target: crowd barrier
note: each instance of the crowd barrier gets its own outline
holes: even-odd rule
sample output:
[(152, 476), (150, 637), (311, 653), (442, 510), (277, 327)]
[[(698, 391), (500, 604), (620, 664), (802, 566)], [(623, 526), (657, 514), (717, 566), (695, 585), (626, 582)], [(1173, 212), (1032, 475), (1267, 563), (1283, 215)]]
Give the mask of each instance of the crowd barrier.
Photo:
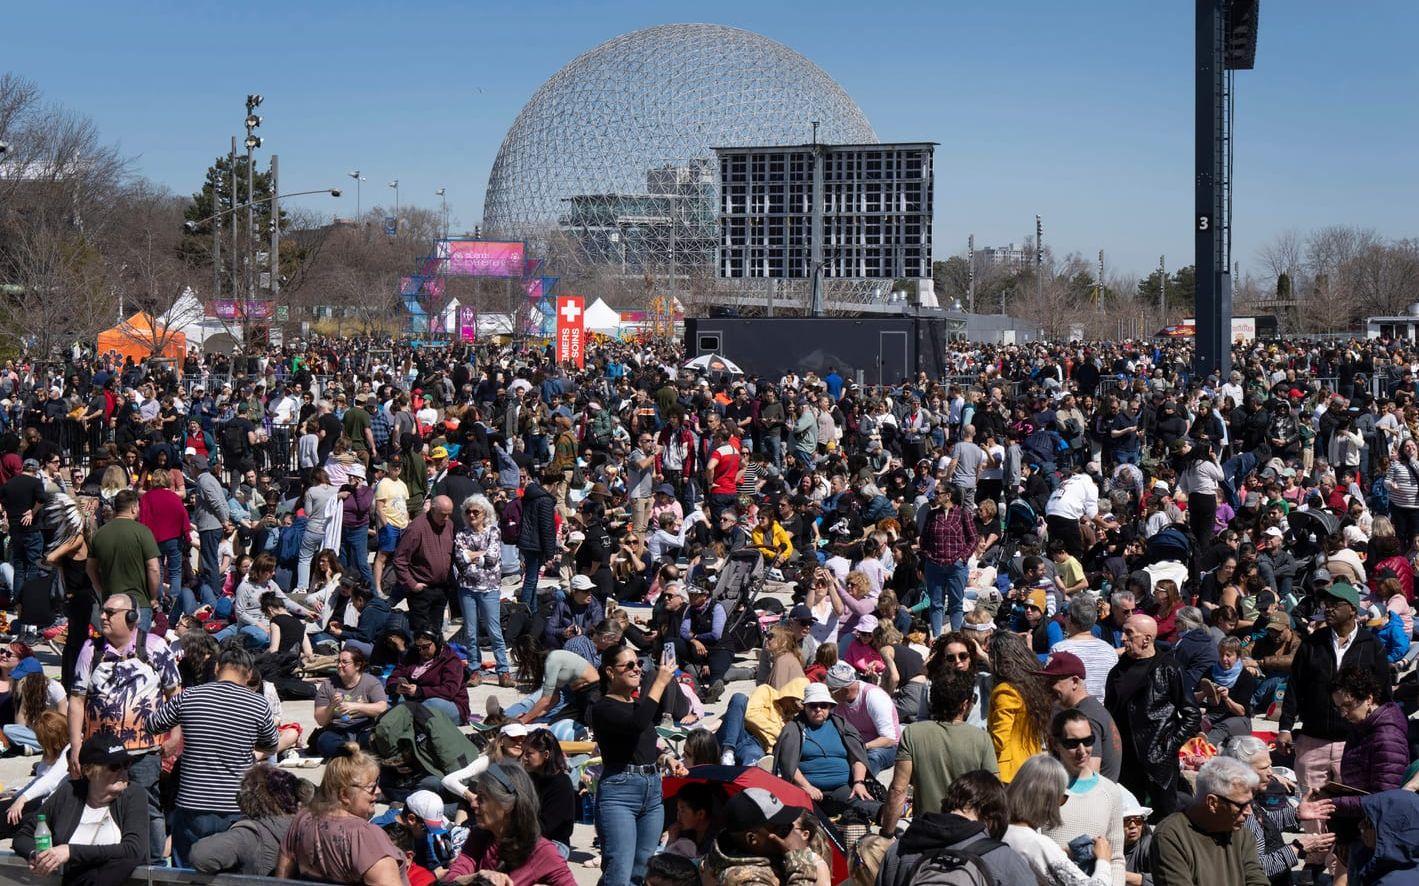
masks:
[[(292, 881), (277, 878), (235, 874), (204, 874), (193, 871), (153, 866), (139, 866), (131, 877), (123, 882), (123, 886), (145, 886), (149, 884), (212, 884), (216, 886), (278, 886)], [(16, 855), (2, 855), (0, 859), (0, 882), (7, 884), (47, 884), (54, 884), (54, 876), (43, 877), (30, 874), (27, 863)]]

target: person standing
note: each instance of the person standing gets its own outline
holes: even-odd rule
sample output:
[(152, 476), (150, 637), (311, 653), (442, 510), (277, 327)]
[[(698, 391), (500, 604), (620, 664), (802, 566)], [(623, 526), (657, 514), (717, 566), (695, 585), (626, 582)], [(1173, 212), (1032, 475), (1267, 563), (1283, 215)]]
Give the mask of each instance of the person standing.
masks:
[(110, 732), (124, 744), (131, 762), (130, 780), (147, 792), (150, 825), (149, 858), (160, 859), (165, 855), (166, 827), (158, 790), (161, 762), (158, 739), (147, 729), (146, 717), (163, 699), (176, 693), (181, 683), (176, 657), (161, 637), (138, 630), (138, 601), (130, 595), (114, 594), (103, 602), (100, 609), (100, 637), (86, 642), (76, 662), (74, 682), (70, 690), (67, 710), (70, 742), (69, 776), (77, 779), (83, 770), (79, 753), (85, 741), (100, 732)]
[(916, 519), (927, 594), (930, 601), (929, 620), (932, 638), (940, 634), (948, 616), (952, 631), (959, 631), (964, 619), (964, 593), (968, 572), (967, 561), (974, 553), (978, 539), (978, 531), (969, 510), (962, 506), (961, 490), (941, 484), (937, 488), (935, 501), (918, 509)]
[(1061, 824), (1044, 832), (1067, 851), (1072, 841), (1082, 836), (1106, 835), (1111, 848), (1110, 859), (1114, 883), (1123, 883), (1125, 871), (1122, 792), (1118, 784), (1098, 773), (1098, 758), (1092, 753), (1096, 741), (1091, 722), (1080, 710), (1064, 710), (1055, 716), (1051, 725), (1050, 752), (1064, 766), (1069, 778), (1066, 794), (1069, 799), (1060, 807)]
[(883, 833), (893, 833), (910, 785), (913, 793), (914, 808), (923, 812), (941, 809), (941, 802), (956, 779), (968, 772), (982, 770), (994, 774), (999, 771), (993, 743), (984, 730), (967, 722), (977, 689), (974, 672), (953, 668), (942, 671), (931, 684), (929, 699), (931, 719), (903, 726), (882, 823)]
[(160, 552), (151, 530), (137, 520), (139, 496), (133, 489), (123, 489), (113, 498), (114, 514), (112, 519), (97, 530), (90, 541), (87, 567), (88, 575), (101, 604), (113, 595), (131, 596), (139, 604), (138, 629), (146, 632), (152, 624), (152, 607), (161, 585), (159, 561)]
[(1120, 729), (1123, 747), (1121, 781), (1136, 797), (1148, 797), (1154, 810), (1164, 817), (1177, 808), (1177, 793), (1180, 775), (1178, 753), (1183, 743), (1198, 733), (1201, 723), (1201, 712), (1185, 689), (1183, 671), (1170, 653), (1160, 651), (1155, 644), (1157, 629), (1154, 619), (1145, 615), (1133, 615), (1124, 626), (1124, 651), (1117, 666), (1109, 673), (1104, 705)]
[(986, 452), (974, 442), (975, 430), (974, 425), (967, 425), (961, 431), (962, 437), (955, 445), (946, 461), (945, 472), (948, 482), (951, 486), (960, 490), (960, 500), (963, 507), (973, 511), (976, 506), (976, 494), (981, 474), (986, 462)]
[(182, 728), (183, 750), (173, 819), (172, 848), (174, 866), (185, 868), (192, 844), (206, 836), (223, 832), (243, 817), (237, 801), (238, 788), (253, 762), (253, 751), (275, 752), (279, 740), (271, 707), (264, 697), (248, 688), (255, 666), (251, 653), (237, 644), (230, 644), (221, 651), (215, 680), (189, 688), (146, 716), (147, 729), (155, 735)]
[(373, 508), (374, 490), (366, 481), (366, 471), (364, 465), (350, 465), (347, 475), (348, 489), (342, 489), (341, 538), (340, 561), (345, 568), (356, 571), (367, 585), (372, 585), (373, 577), (368, 554), (370, 521)]
[(491, 502), (484, 495), (471, 495), (462, 503), (462, 510), (465, 526), (455, 537), (455, 568), (464, 623), (463, 631), (474, 671), (469, 684), (475, 686), (481, 683), (482, 658), (479, 637), (480, 627), (486, 630), (492, 645), (500, 687), (510, 687), (514, 685), (501, 626), (500, 593), (501, 569), (501, 539)]
[(447, 601), (447, 588), (453, 580), (452, 568), (455, 532), (452, 520), (453, 504), (447, 496), (435, 496), (429, 510), (412, 520), (401, 538), (395, 554), (395, 566), (399, 580), (406, 591), (409, 613), (410, 628), (415, 632), (426, 629), (442, 632)]
[(544, 567), (553, 560), (557, 552), (555, 500), (544, 484), (553, 485), (560, 482), (560, 474), (550, 471), (542, 476), (542, 483), (530, 482), (525, 487), (521, 501), (521, 521), (518, 531), (517, 547), (522, 556), (524, 570), (523, 585), (520, 600), (532, 614), (537, 612), (537, 595), (538, 583)]
[(191, 519), (199, 537), (199, 581), (215, 596), (222, 592), (223, 580), (220, 567), (220, 548), (223, 537), (231, 528), (230, 513), (225, 492), (214, 471), (220, 463), (215, 454), (209, 459), (194, 455), (191, 459), (192, 468), (197, 472), (195, 502)]
[(646, 430), (639, 435), (637, 448), (632, 450), (627, 458), (625, 487), (631, 510), (633, 528), (638, 533), (645, 533), (653, 499), (654, 475), (656, 460), (662, 452), (651, 431)]
[(14, 570), (12, 593), (16, 598), (26, 582), (37, 572), (40, 559), (43, 553), (43, 538), (37, 518), (43, 499), (43, 482), (39, 479), (40, 463), (34, 457), (23, 460), (21, 472), (0, 486), (0, 503), (3, 507), (9, 524), (10, 562)]
[(371, 518), (376, 531), (377, 549), (372, 572), (373, 588), (377, 595), (388, 596), (383, 580), (387, 566), (394, 557), (400, 538), (410, 522), (410, 513), (408, 508), (409, 488), (399, 477), (402, 467), (402, 456), (396, 453), (391, 455), (388, 463), (377, 463), (373, 466), (375, 483)]
[[(184, 561), (190, 550), (191, 520), (181, 497), (171, 490), (171, 476), (169, 470), (151, 471), (147, 479), (147, 489), (139, 499), (137, 520), (150, 529), (159, 549), (168, 595), (175, 600), (180, 599)], [(198, 591), (203, 603), (214, 603), (215, 599), (199, 592), (206, 590), (205, 586), (199, 586)]]
[(1081, 561), (1086, 557), (1087, 551), (1080, 521), (1093, 520), (1098, 516), (1098, 489), (1093, 479), (1083, 472), (1081, 466), (1075, 465), (1070, 469), (1075, 472), (1066, 478), (1050, 495), (1046, 503), (1045, 514), (1050, 540), (1063, 540), (1069, 553)]
[(1091, 746), (1092, 755), (1096, 758), (1094, 770), (1115, 783), (1119, 781), (1122, 760), (1121, 737), (1117, 726), (1099, 698), (1088, 691), (1085, 665), (1075, 654), (1065, 651), (1053, 653), (1040, 675), (1048, 684), (1061, 710), (1078, 710), (1089, 721), (1094, 740)]
[(663, 655), (651, 686), (642, 692), (641, 660), (634, 649), (622, 645), (605, 651), (599, 671), (603, 697), (593, 705), (588, 715), (605, 763), (597, 791), (596, 830), (603, 850), (601, 886), (623, 886), (643, 882), (647, 860), (655, 850), (663, 830), (664, 810), (660, 776), (656, 767), (659, 754), (655, 726), (659, 718), (660, 699), (674, 678), (675, 658)]

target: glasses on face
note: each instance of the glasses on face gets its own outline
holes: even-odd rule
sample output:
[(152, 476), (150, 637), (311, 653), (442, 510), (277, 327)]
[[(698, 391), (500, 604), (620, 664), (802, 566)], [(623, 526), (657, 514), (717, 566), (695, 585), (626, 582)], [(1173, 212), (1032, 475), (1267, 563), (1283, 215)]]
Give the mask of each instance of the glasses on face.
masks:
[(131, 610), (127, 608), (113, 608), (105, 607), (101, 609), (102, 616), (113, 618), (121, 616), (122, 614)]
[(9, 659), (18, 657), (12, 649), (4, 648), (6, 649), (0, 649), (0, 659)]
[(615, 669), (625, 673), (641, 670), (641, 666), (639, 660), (632, 660), (623, 664), (615, 666)]
[(805, 708), (809, 710), (814, 710), (829, 709), (833, 707), (832, 703), (820, 702), (813, 703), (805, 704)]
[(1074, 750), (1082, 746), (1092, 748), (1095, 743), (1095, 737), (1092, 735), (1081, 737), (1057, 737), (1056, 740), (1063, 749)]
[(1227, 803), (1238, 813), (1244, 813), (1249, 807), (1251, 803), (1250, 799), (1243, 801), (1239, 801), (1220, 794), (1213, 794), (1212, 796)]
[(368, 794), (369, 796), (374, 797), (378, 790), (377, 784), (373, 783), (368, 784), (352, 783), (349, 787), (359, 790)]
[(942, 655), (947, 661), (956, 663), (969, 661), (971, 658), (970, 652), (961, 652), (955, 653), (947, 652)]

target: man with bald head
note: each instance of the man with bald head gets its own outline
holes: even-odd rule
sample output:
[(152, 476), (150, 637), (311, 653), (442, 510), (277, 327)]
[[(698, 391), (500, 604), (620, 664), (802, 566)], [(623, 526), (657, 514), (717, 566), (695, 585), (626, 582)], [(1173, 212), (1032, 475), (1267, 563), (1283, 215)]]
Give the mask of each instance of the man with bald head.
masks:
[(452, 563), (455, 529), (452, 518), (454, 503), (446, 494), (434, 497), (428, 510), (412, 520), (401, 536), (394, 557), (397, 577), (405, 591), (408, 604), (410, 629), (415, 632), (425, 629), (441, 633), (444, 623), (447, 595), (453, 583)]
[(1123, 653), (1117, 666), (1108, 673), (1104, 705), (1120, 730), (1122, 742), (1121, 783), (1143, 802), (1151, 805), (1158, 820), (1178, 808), (1179, 767), (1178, 752), (1182, 744), (1199, 732), (1202, 714), (1184, 687), (1184, 673), (1170, 652), (1157, 649), (1157, 622), (1147, 615), (1135, 614), (1125, 622), (1123, 630)]

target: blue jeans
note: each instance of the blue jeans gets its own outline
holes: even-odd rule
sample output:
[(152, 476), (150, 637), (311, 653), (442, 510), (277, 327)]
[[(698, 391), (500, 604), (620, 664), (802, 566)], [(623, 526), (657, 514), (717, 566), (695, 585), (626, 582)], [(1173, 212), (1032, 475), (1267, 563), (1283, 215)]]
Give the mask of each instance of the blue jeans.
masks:
[(766, 453), (775, 467), (781, 470), (783, 466), (783, 444), (781, 436), (776, 432), (765, 433), (762, 439), (763, 446)]
[(479, 637), (480, 622), (484, 623), (491, 640), (498, 674), (507, 674), (511, 672), (500, 621), (500, 598), (498, 589), (479, 591), (469, 588), (459, 587), (459, 601), (464, 620), (464, 625), (470, 657), (470, 664), (477, 673), (482, 665)]
[(453, 702), (447, 699), (434, 697), (436, 698), (424, 698), (419, 700), (425, 707), (432, 710), (436, 710), (444, 714), (457, 726), (460, 722), (462, 716), (457, 707)]
[(16, 599), (27, 581), (38, 573), (38, 565), (43, 552), (43, 537), (39, 529), (22, 529), (11, 533), (11, 542), (10, 561), (14, 568), (13, 595)]
[(960, 630), (964, 616), (963, 601), (968, 572), (966, 565), (960, 561), (946, 565), (938, 564), (928, 559), (923, 559), (923, 568), (927, 595), (930, 600), (929, 621), (933, 638), (942, 632), (945, 616), (948, 612), (952, 631)]
[(218, 599), (211, 589), (204, 584), (198, 583), (195, 590), (184, 587), (179, 587), (175, 596), (176, 602), (175, 607), (176, 613), (192, 615), (202, 605), (214, 605), (214, 611)]
[(297, 570), (296, 587), (303, 590), (308, 590), (311, 564), (315, 557), (323, 547), (324, 541), (324, 531), (312, 532), (308, 528), (302, 536)]
[(368, 526), (343, 527), (341, 542), (340, 561), (347, 570), (357, 570), (367, 587), (373, 587), (373, 576), (368, 554)]
[(753, 766), (765, 755), (764, 749), (756, 737), (745, 728), (745, 716), (749, 697), (743, 693), (735, 693), (730, 699), (717, 734), (722, 749), (734, 751), (736, 759), (742, 766)]
[(897, 752), (896, 746), (868, 748), (868, 766), (870, 774), (874, 777), (883, 770), (892, 767), (895, 763)]
[(522, 553), (524, 568), (524, 577), (523, 586), (520, 598), (532, 613), (537, 613), (537, 591), (540, 574), (545, 562), (540, 552), (530, 552), (523, 549)]
[(600, 779), (597, 791), (595, 826), (602, 845), (602, 874), (598, 886), (628, 886), (643, 882), (648, 859), (657, 847), (664, 824), (664, 808), (660, 775), (623, 771)]
[[(540, 724), (549, 724), (549, 730), (560, 740), (567, 741), (574, 740), (578, 732), (584, 731), (572, 717), (573, 713), (568, 703), (568, 691), (564, 688), (557, 690), (558, 696), (549, 709), (534, 722)], [(542, 690), (538, 689), (530, 695), (506, 708), (504, 713), (510, 718), (516, 718), (528, 712), (543, 696)]]
[(187, 861), (192, 845), (202, 838), (227, 831), (231, 826), (244, 817), (241, 813), (223, 813), (192, 810), (176, 807), (172, 814), (172, 861), (174, 867), (189, 867)]
[(168, 589), (168, 595), (176, 599), (182, 586), (182, 561), (185, 539), (178, 537), (158, 543), (161, 568), (165, 571)]
[(13, 743), (38, 751), (43, 750), (32, 728), (17, 724), (5, 724), (3, 728), (3, 735)]
[(220, 593), (223, 584), (220, 568), (219, 548), (223, 535), (223, 530), (219, 528), (199, 532), (199, 582), (211, 590), (213, 594)]
[(164, 856), (167, 831), (165, 816), (162, 811), (158, 784), (161, 773), (161, 754), (155, 751), (135, 759), (129, 770), (129, 781), (146, 790), (148, 803), (149, 831), (149, 858), (151, 864), (160, 864)]
[[(1251, 700), (1252, 706), (1257, 716), (1264, 716), (1275, 699), (1278, 692), (1286, 687), (1287, 681), (1286, 676), (1271, 676), (1264, 678), (1255, 691)], [(5, 727), (7, 736), (10, 727)]]
[(213, 635), (214, 639), (221, 643), (240, 633), (245, 638), (246, 646), (264, 650), (270, 643), (269, 633), (260, 627), (253, 625), (240, 625), (232, 624)]

